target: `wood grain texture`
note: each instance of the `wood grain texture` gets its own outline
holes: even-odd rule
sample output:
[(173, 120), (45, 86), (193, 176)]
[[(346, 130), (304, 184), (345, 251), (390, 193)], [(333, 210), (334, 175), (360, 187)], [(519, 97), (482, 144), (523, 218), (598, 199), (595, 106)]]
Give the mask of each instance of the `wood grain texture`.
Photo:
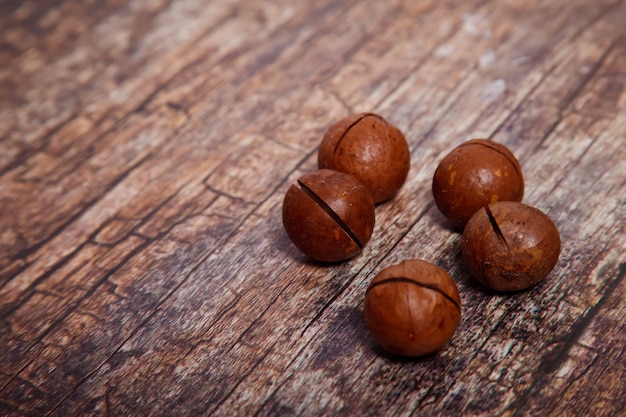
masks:
[[(58, 416), (77, 415), (330, 415), (626, 416), (626, 277), (626, 3), (622, 0), (576, 1), (329, 1), (125, 1), (0, 1), (0, 415)], [(493, 294), (476, 284), (462, 264), (459, 233), (453, 232), (434, 204), (430, 188), (435, 167), (444, 154), (464, 140), (485, 136), (504, 143), (519, 158), (527, 184), (524, 202), (547, 212), (561, 231), (563, 246), (558, 266), (541, 285), (514, 295)], [(411, 149), (411, 172), (397, 197), (376, 207), (376, 226), (370, 243), (357, 258), (335, 265), (318, 265), (300, 254), (283, 231), (280, 214), (284, 192), (300, 176), (317, 168), (317, 148), (326, 129), (340, 118), (361, 111), (377, 112), (404, 131)], [(362, 302), (368, 283), (382, 268), (407, 258), (422, 258), (447, 269), (460, 288), (463, 318), (454, 339), (438, 354), (413, 361), (390, 356), (374, 343), (364, 324)]]

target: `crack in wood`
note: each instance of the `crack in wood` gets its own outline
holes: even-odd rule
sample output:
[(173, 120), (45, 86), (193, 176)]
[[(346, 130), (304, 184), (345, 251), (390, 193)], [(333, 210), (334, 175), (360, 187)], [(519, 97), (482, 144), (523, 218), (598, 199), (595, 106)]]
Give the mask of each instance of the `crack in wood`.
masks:
[[(11, 258), (13, 262), (18, 259), (22, 258), (26, 258), (36, 252), (62, 233), (66, 228), (72, 224), (98, 203), (104, 196), (119, 184), (147, 160), (152, 155), (148, 153), (141, 159), (121, 173), (103, 190), (101, 194), (95, 196), (84, 204), (72, 215), (58, 226), (50, 233), (45, 238), (18, 252)], [(48, 276), (46, 270), (46, 274), (32, 282), (28, 288), (35, 286)], [(11, 281), (10, 279), (0, 284), (0, 291)], [(61, 265), (65, 262), (61, 258), (55, 265)]]
[(512, 412), (512, 416), (521, 416), (525, 415), (525, 406), (530, 398), (545, 388), (546, 385), (550, 383), (550, 378), (563, 364), (569, 358), (568, 353), (602, 308), (607, 299), (626, 277), (626, 262), (622, 262), (618, 267), (616, 277), (605, 286), (602, 296), (598, 302), (591, 306), (583, 316), (574, 323), (564, 339), (560, 340), (554, 340), (553, 343), (559, 343), (560, 347), (552, 355), (543, 358), (537, 368), (537, 374), (532, 382), (506, 409)]

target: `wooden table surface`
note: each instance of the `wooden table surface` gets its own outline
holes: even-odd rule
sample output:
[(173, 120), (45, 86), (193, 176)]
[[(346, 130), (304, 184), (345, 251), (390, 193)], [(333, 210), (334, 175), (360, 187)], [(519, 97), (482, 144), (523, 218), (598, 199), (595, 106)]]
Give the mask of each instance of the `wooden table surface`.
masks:
[[(411, 1), (164, 0), (0, 0), (0, 416), (123, 415), (413, 415), (626, 416), (626, 208), (626, 1), (605, 0)], [(542, 284), (517, 294), (495, 294), (477, 284), (462, 264), (459, 233), (453, 231), (434, 205), (430, 184), (437, 163), (451, 148), (473, 137), (487, 137), (507, 145), (519, 159), (526, 179), (525, 203), (540, 208), (554, 220), (562, 234), (562, 253), (555, 269)], [(341, 264), (323, 265), (310, 261), (293, 246), (282, 227), (281, 210), (285, 190), (302, 174), (317, 169), (317, 148), (326, 129), (343, 116), (364, 111), (379, 113), (404, 132), (411, 148), (411, 171), (397, 197), (376, 207), (374, 236), (360, 255)], [(363, 316), (364, 292), (375, 273), (406, 258), (423, 258), (448, 270), (462, 292), (463, 316), (455, 337), (438, 354), (420, 359), (401, 359), (384, 353), (369, 335)]]

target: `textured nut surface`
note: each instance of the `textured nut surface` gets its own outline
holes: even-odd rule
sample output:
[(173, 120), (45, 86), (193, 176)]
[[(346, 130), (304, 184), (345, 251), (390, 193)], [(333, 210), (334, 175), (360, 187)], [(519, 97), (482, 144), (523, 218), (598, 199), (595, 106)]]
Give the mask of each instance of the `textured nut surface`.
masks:
[(437, 266), (423, 260), (413, 259), (390, 266), (379, 273), (371, 282), (366, 293), (364, 307), (365, 320), (374, 339), (385, 349), (394, 354), (404, 356), (421, 356), (433, 353), (439, 350), (451, 339), (457, 328), (461, 317), (461, 299), (456, 285), (447, 272)]
[(497, 291), (516, 291), (528, 288), (542, 281), (552, 270), (558, 261), (561, 245), (560, 235), (556, 226), (546, 214), (536, 208), (517, 202), (498, 202), (487, 206), (475, 213), (465, 227), (462, 242), (462, 252), (464, 261), (473, 276), (484, 285)]
[(410, 151), (403, 133), (380, 116), (372, 113), (363, 113), (347, 117), (332, 125), (325, 134), (318, 152), (318, 162), (319, 168), (328, 168), (350, 173), (359, 179), (371, 192), (375, 203), (383, 202), (393, 197), (403, 185), (407, 177), (410, 166)]
[(488, 204), (500, 201), (521, 201), (524, 194), (524, 181), (520, 164), (511, 151), (503, 145), (486, 139), (474, 139), (463, 143), (454, 149), (441, 160), (434, 174), (432, 186), (433, 196), (438, 208), (447, 219), (457, 228), (463, 228), (471, 216), (478, 210)]
[(353, 176), (346, 173), (326, 169), (309, 173), (300, 178), (297, 185), (290, 186), (283, 199), (283, 224), (288, 235), (296, 247), (311, 258), (324, 262), (334, 262), (348, 259), (358, 254), (371, 238), (375, 222), (374, 203), (368, 189)]

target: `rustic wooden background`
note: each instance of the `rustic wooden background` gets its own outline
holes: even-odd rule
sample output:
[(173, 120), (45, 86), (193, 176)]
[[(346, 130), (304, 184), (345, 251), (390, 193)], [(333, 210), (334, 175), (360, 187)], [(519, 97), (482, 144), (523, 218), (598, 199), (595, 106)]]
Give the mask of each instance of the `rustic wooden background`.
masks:
[[(626, 229), (626, 1), (605, 0), (412, 1), (170, 0), (1, 0), (0, 5), (0, 415), (415, 415), (626, 416)], [(492, 294), (475, 283), (460, 262), (460, 235), (451, 230), (433, 203), (430, 184), (437, 161), (454, 146), (473, 137), (490, 137), (507, 145), (520, 159), (526, 178), (525, 202), (546, 211), (562, 232), (563, 250), (555, 271), (537, 288), (514, 295)], [(398, 197), (376, 208), (377, 221), (372, 240), (361, 255), (343, 264), (322, 266), (309, 261), (292, 246), (281, 225), (281, 203), (286, 188), (300, 175), (316, 168), (316, 149), (328, 125), (360, 110), (378, 112), (405, 132), (412, 151), (412, 169)], [(361, 311), (365, 289), (378, 270), (406, 258), (423, 258), (448, 269), (460, 288), (465, 313), (455, 338), (438, 355), (416, 360), (395, 359), (381, 351), (368, 334)]]

